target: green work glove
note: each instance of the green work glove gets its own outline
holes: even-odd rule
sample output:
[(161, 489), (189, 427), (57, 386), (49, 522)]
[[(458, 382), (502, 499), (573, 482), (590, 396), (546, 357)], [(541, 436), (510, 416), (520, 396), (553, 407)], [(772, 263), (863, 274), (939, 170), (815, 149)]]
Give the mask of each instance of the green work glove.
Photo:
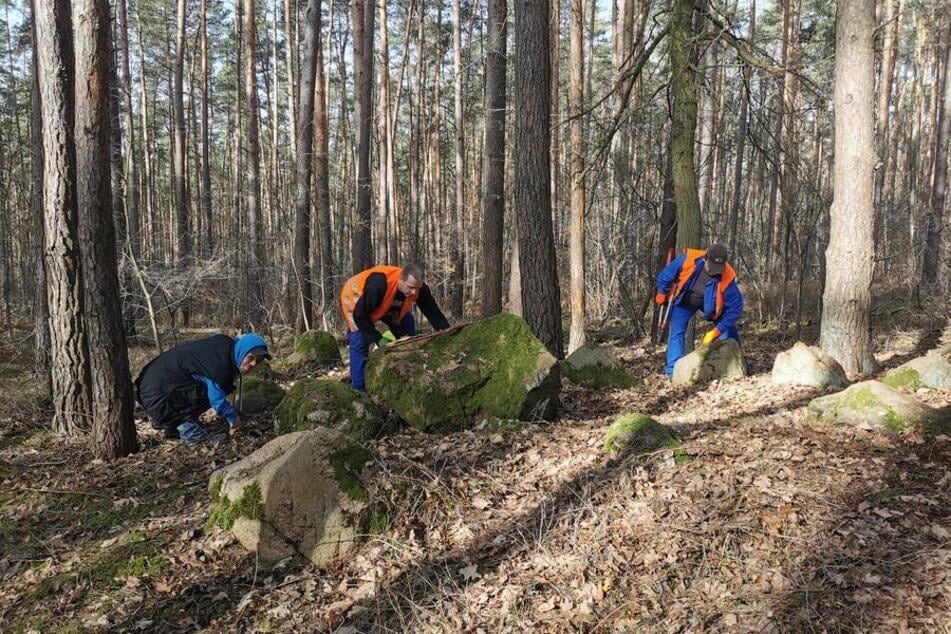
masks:
[(390, 340), (385, 337), (380, 337), (382, 338), (378, 340), (377, 345), (378, 348), (382, 348), (389, 344)]

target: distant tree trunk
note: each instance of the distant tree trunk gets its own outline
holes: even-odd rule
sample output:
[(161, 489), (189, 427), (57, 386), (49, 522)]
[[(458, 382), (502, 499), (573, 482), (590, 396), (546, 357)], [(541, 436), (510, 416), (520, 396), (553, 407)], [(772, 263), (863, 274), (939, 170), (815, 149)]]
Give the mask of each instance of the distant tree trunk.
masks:
[(295, 275), (297, 280), (300, 306), (298, 325), (299, 332), (309, 329), (313, 323), (313, 295), (310, 268), (310, 186), (313, 154), (315, 85), (316, 79), (316, 57), (320, 42), (319, 34), (321, 0), (308, 0), (305, 4), (303, 46), (303, 54), (299, 77), (301, 84), (299, 90), (299, 123), (297, 135), (301, 148), (296, 157), (296, 204), (294, 244)]
[(186, 153), (186, 126), (184, 110), (183, 80), (184, 72), (186, 11), (186, 0), (177, 0), (177, 29), (173, 95), (174, 121), (173, 175), (176, 219), (175, 264), (182, 266), (190, 254), (190, 245), (188, 207), (186, 188), (185, 159)]
[(922, 281), (927, 284), (933, 284), (938, 281), (942, 254), (943, 213), (946, 197), (948, 145), (951, 140), (951, 27), (949, 27), (949, 35), (944, 44), (945, 60), (945, 75), (943, 95), (938, 116), (938, 130), (935, 144), (930, 206), (927, 225), (927, 232), (922, 273)]
[[(745, 154), (745, 145), (748, 131), (751, 70), (750, 65), (744, 65), (742, 73), (743, 84), (741, 90), (741, 100), (738, 129), (736, 140), (737, 147), (734, 166), (733, 189), (733, 196), (730, 214), (729, 251), (731, 257), (736, 258), (739, 220), (743, 196), (743, 169)], [(750, 17), (749, 38), (751, 42), (755, 34), (755, 22), (756, 2), (752, 0), (750, 7)]]
[(520, 216), (517, 226), (524, 317), (535, 334), (557, 358), (563, 358), (560, 294), (552, 225), (550, 178), (550, 94), (549, 3), (535, 0), (517, 0), (515, 7), (515, 95), (517, 102), (515, 122), (515, 204)]
[(693, 0), (674, 0), (671, 16), (671, 28), (669, 45), (671, 72), (671, 144), (674, 186), (677, 205), (677, 248), (699, 248), (701, 239), (701, 210), (697, 188), (694, 155), (694, 143), (697, 121), (697, 104), (695, 66), (696, 62), (693, 43)]
[(568, 350), (569, 354), (585, 344), (585, 215), (586, 211), (584, 171), (585, 167), (582, 112), (583, 104), (584, 56), (583, 37), (584, 17), (582, 0), (570, 0), (570, 47), (569, 117), (571, 117), (568, 155), (571, 174), (571, 218), (570, 241), (571, 319)]
[(261, 224), (261, 203), (259, 127), (259, 111), (256, 68), (256, 49), (255, 0), (244, 0), (245, 98), (245, 108), (247, 112), (247, 167), (246, 200), (247, 224), (246, 241), (242, 242), (250, 251), (250, 261), (244, 264), (249, 267), (249, 295), (247, 319), (253, 325), (260, 326), (264, 319), (263, 290), (258, 268), (264, 264)]
[(32, 183), (32, 210), (35, 244), (36, 265), (34, 272), (35, 295), (34, 306), (34, 371), (44, 385), (44, 391), (48, 393), (50, 385), (50, 355), (49, 306), (47, 294), (47, 282), (45, 269), (44, 206), (43, 194), (44, 176), (43, 166), (44, 158), (37, 45), (35, 11), (31, 3), (31, 12), (34, 17), (31, 24), (32, 34), (33, 79), (31, 97), (31, 161)]
[[(315, 106), (314, 124), (315, 140), (315, 173), (316, 205), (320, 267), (321, 306), (325, 314), (330, 311), (333, 304), (334, 290), (333, 278), (334, 272), (329, 175), (329, 138), (328, 127), (327, 94), (324, 72), (323, 39), (319, 21), (316, 33), (318, 40), (315, 52), (316, 57)], [(322, 19), (319, 10), (318, 20)]]
[(83, 324), (83, 291), (77, 215), (74, 122), (74, 61), (71, 4), (68, 0), (39, 1), (35, 7), (41, 106), (42, 110), (44, 151), (44, 184), (43, 193), (46, 253), (47, 290), (50, 313), (51, 383), (54, 410), (53, 425), (58, 432), (74, 436), (89, 427), (90, 393), (86, 339)]
[(371, 137), (373, 121), (372, 86), (374, 54), (373, 49), (375, 12), (373, 8), (377, 0), (354, 0), (352, 9), (353, 31), (354, 85), (355, 95), (354, 106), (355, 118), (359, 126), (357, 153), (357, 201), (353, 230), (353, 245), (352, 249), (353, 269), (355, 273), (371, 266), (373, 256), (371, 230), (372, 219), (371, 210)]
[(125, 204), (126, 238), (134, 256), (138, 258), (140, 250), (140, 230), (139, 207), (140, 187), (138, 171), (134, 129), (134, 113), (132, 105), (132, 90), (130, 64), (130, 47), (128, 31), (126, 0), (117, 0), (119, 29), (117, 47), (123, 58), (119, 67), (119, 81), (125, 110), (124, 115), (125, 136), (124, 137), (126, 163), (125, 170), (126, 195)]
[(201, 147), (200, 176), (202, 185), (201, 190), (201, 217), (205, 220), (204, 251), (210, 255), (214, 253), (214, 242), (210, 153), (210, 124), (209, 120), (211, 95), (209, 78), (210, 68), (207, 31), (207, 0), (201, 0), (200, 15), (201, 80), (202, 92), (201, 120), (200, 127)]
[(835, 111), (834, 197), (831, 212), (830, 240), (827, 250), (827, 273), (821, 327), (821, 348), (841, 364), (850, 376), (874, 371), (877, 365), (872, 353), (870, 329), (871, 286), (873, 269), (874, 177), (873, 172), (876, 161), (874, 150), (874, 62), (875, 0), (840, 0), (836, 12), (836, 51), (834, 101)]
[[(299, 95), (295, 94), (300, 80), (296, 72), (295, 61), (295, 55), (299, 41), (295, 39), (295, 33), (292, 20), (293, 10), (298, 3), (293, 8), (291, 0), (284, 0), (285, 55), (288, 81), (287, 88), (290, 137), (290, 150), (293, 157), (298, 155), (298, 140), (297, 135), (299, 114), (296, 109), (296, 103)], [(319, 42), (319, 38), (315, 41)]]
[(463, 296), (465, 268), (465, 250), (463, 246), (464, 234), (466, 161), (465, 160), (465, 126), (463, 106), (463, 92), (465, 88), (465, 75), (462, 63), (462, 57), (460, 0), (453, 0), (452, 8), (453, 14), (453, 52), (455, 151), (455, 173), (454, 237), (449, 244), (453, 268), (451, 284), (451, 293), (450, 310), (458, 319), (463, 317)]
[(483, 246), (484, 250), (483, 273), (483, 316), (487, 317), (500, 313), (502, 308), (503, 276), (503, 251), (505, 196), (505, 140), (507, 0), (488, 0), (488, 26), (485, 77), (485, 138), (484, 143)]
[(78, 222), (81, 240), (83, 281), (85, 290), (85, 319), (92, 390), (93, 448), (97, 458), (109, 460), (128, 455), (138, 448), (133, 420), (133, 398), (118, 282), (115, 226), (112, 212), (109, 162), (111, 125), (109, 109), (110, 17), (108, 0), (79, 0), (76, 18), (76, 75), (85, 80), (76, 84), (77, 94), (75, 115)]

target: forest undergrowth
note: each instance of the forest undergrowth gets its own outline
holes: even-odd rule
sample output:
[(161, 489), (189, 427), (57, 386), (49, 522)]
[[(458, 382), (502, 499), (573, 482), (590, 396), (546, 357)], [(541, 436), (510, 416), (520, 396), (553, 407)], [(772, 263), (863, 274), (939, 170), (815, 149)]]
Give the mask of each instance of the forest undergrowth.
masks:
[[(259, 566), (227, 532), (205, 526), (213, 504), (206, 485), (212, 470), (246, 455), (274, 436), (268, 420), (255, 420), (241, 436), (219, 447), (191, 447), (164, 441), (140, 419), (141, 452), (111, 464), (92, 461), (83, 441), (53, 435), (29, 370), (29, 355), (6, 349), (0, 376), (0, 629), (7, 631), (335, 631), (339, 632), (676, 631), (951, 631), (951, 437), (889, 437), (847, 429), (818, 427), (805, 422), (805, 407), (816, 391), (769, 384), (772, 359), (795, 340), (774, 329), (745, 333), (751, 376), (735, 383), (674, 389), (661, 377), (663, 349), (604, 341), (642, 384), (630, 389), (598, 392), (565, 385), (559, 420), (519, 431), (469, 431), (436, 438), (408, 431), (371, 443), (378, 455), (371, 493), (387, 501), (388, 510), (352, 558), (323, 572), (292, 560), (269, 569)], [(951, 339), (946, 317), (903, 315), (875, 323), (876, 353), (884, 371)], [(670, 426), (683, 443), (681, 451), (611, 455), (602, 452), (605, 430), (618, 415), (637, 410)], [(951, 410), (951, 392), (927, 391), (916, 395), (932, 406)]]

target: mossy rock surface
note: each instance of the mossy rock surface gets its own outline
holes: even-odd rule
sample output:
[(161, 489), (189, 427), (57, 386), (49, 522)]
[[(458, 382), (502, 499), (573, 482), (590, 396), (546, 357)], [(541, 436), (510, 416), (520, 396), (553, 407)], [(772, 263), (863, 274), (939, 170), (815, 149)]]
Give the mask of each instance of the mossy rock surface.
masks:
[(775, 360), (771, 375), (772, 384), (803, 385), (823, 389), (832, 388), (837, 389), (846, 387), (849, 383), (846, 373), (838, 362), (819, 348), (814, 346), (809, 346), (802, 342), (797, 342), (791, 349), (778, 354)]
[(382, 433), (384, 422), (383, 414), (367, 395), (356, 391), (344, 384), (328, 379), (305, 378), (297, 382), (278, 405), (275, 411), (276, 428), (279, 433), (310, 430), (318, 426), (324, 426), (341, 432), (359, 441), (378, 437)]
[(503, 419), (534, 420), (538, 418), (551, 419), (557, 411), (560, 376), (557, 361), (531, 332), (524, 320), (512, 314), (504, 314), (429, 336), (400, 341), (370, 353), (366, 371), (368, 392), (380, 396), (388, 407), (415, 428), (428, 432), (443, 433), (469, 428), (487, 416)]
[(619, 417), (609, 428), (605, 436), (603, 450), (608, 453), (612, 453), (624, 450), (631, 450), (638, 453), (654, 451), (665, 448), (678, 448), (681, 444), (672, 434), (668, 428), (645, 414), (633, 413)]
[(939, 389), (951, 389), (951, 359), (940, 349), (925, 356), (914, 359), (888, 372), (882, 382), (890, 387), (914, 389), (922, 388)]
[(369, 476), (367, 465), (375, 458), (370, 451), (347, 436), (325, 427), (318, 427), (312, 430), (281, 435), (241, 460), (213, 472), (208, 487), (216, 503), (208, 522), (230, 530), (241, 543), (267, 564), (293, 555), (300, 555), (320, 566), (339, 560), (348, 553), (366, 532), (372, 513), (365, 482)]
[(574, 383), (593, 389), (615, 388), (626, 389), (636, 385), (636, 379), (622, 366), (618, 360), (601, 348), (592, 344), (588, 344), (579, 348), (566, 358), (562, 365), (561, 370), (565, 377)]
[(844, 391), (815, 399), (808, 404), (807, 411), (807, 418), (814, 421), (834, 424), (854, 426), (858, 428), (887, 433), (901, 433), (915, 427), (925, 427), (940, 421), (941, 417), (937, 411), (912, 397), (901, 393), (877, 381), (865, 381), (853, 385)]
[(257, 415), (271, 411), (281, 402), (285, 395), (285, 390), (277, 383), (254, 372), (241, 378), (241, 398), (238, 400), (238, 388), (229, 396), (236, 408), (239, 408), (241, 414), (250, 415)]
[(728, 381), (740, 379), (747, 375), (747, 368), (740, 346), (734, 339), (716, 340), (708, 344), (702, 345), (676, 362), (673, 372), (672, 383), (676, 385), (690, 385), (706, 383), (713, 380)]
[(300, 335), (295, 342), (294, 352), (281, 362), (281, 368), (286, 369), (306, 364), (318, 366), (332, 366), (341, 364), (342, 360), (339, 347), (335, 337), (328, 332), (317, 330), (311, 330)]

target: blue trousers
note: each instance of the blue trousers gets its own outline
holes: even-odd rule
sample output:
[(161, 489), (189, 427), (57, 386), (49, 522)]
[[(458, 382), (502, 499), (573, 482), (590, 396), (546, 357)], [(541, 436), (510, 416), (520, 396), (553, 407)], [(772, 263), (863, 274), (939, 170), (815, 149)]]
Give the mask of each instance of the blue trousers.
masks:
[[(668, 377), (672, 376), (675, 363), (684, 356), (685, 336), (689, 320), (695, 313), (696, 309), (676, 305), (671, 308), (669, 320), (669, 334), (665, 372)], [(734, 324), (719, 336), (719, 340), (732, 339), (740, 343), (740, 337), (737, 329)]]
[[(350, 357), (351, 385), (354, 390), (365, 392), (365, 366), (370, 346), (373, 342), (368, 340), (359, 332), (348, 332), (349, 351)], [(417, 331), (414, 315), (410, 311), (399, 324), (387, 323), (391, 330), (397, 331), (400, 336), (415, 336)]]

